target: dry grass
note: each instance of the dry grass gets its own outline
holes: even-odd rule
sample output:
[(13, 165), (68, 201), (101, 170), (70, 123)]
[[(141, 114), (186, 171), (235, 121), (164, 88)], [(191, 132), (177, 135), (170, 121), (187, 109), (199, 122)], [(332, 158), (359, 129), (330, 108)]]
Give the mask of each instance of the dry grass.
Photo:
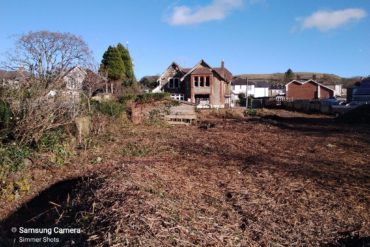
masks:
[[(102, 136), (101, 143), (91, 153), (86, 155), (84, 162), (88, 162), (102, 156), (103, 163), (95, 166), (89, 184), (94, 184), (92, 193), (85, 193), (92, 186), (80, 185), (73, 190), (75, 205), (84, 204), (83, 212), (70, 215), (84, 231), (84, 237), (79, 241), (92, 246), (271, 246), (309, 246), (328, 245), (346, 241), (369, 243), (364, 237), (370, 237), (370, 137), (368, 127), (354, 127), (334, 124), (330, 118), (324, 119), (303, 114), (296, 115), (283, 111), (264, 112), (261, 118), (235, 119), (208, 118), (214, 128), (202, 129), (197, 126), (160, 128), (152, 126), (137, 126)], [(13, 213), (4, 221), (4, 225), (25, 220)], [(149, 149), (144, 155), (135, 155), (141, 146)], [(135, 147), (135, 152), (121, 152), (124, 147)]]

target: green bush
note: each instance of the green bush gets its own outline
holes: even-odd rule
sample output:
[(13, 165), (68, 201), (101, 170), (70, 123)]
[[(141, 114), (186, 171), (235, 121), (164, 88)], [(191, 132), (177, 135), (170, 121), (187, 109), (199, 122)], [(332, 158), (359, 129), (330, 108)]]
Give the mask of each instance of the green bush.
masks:
[(134, 101), (137, 99), (137, 95), (133, 94), (130, 94), (122, 96), (119, 98), (119, 103), (123, 104), (126, 103), (126, 102), (131, 100)]
[(47, 132), (43, 134), (38, 143), (38, 148), (42, 151), (48, 151), (52, 150), (54, 146), (59, 145), (59, 144), (64, 142), (66, 138), (65, 134), (64, 133), (61, 129), (57, 129), (57, 130)]
[(102, 113), (102, 114), (110, 116), (116, 118), (120, 117), (125, 110), (126, 110), (124, 105), (118, 102), (112, 101), (106, 101), (100, 102), (96, 101), (92, 101), (91, 104), (93, 110), (94, 108), (94, 110)]
[(55, 130), (44, 133), (42, 137), (40, 139), (38, 143), (38, 147), (39, 151), (44, 152), (50, 152), (51, 156), (49, 157), (49, 161), (54, 164), (61, 166), (65, 164), (66, 160), (71, 156), (72, 156), (72, 152), (68, 144), (66, 135), (61, 128), (57, 130)]
[(0, 165), (2, 169), (14, 172), (18, 171), (22, 169), (24, 165), (24, 159), (29, 158), (32, 154), (32, 153), (31, 149), (27, 146), (19, 146), (15, 144), (11, 144), (6, 146), (1, 145), (0, 148)]
[(248, 109), (246, 112), (246, 116), (256, 116), (257, 114), (257, 110), (255, 109)]

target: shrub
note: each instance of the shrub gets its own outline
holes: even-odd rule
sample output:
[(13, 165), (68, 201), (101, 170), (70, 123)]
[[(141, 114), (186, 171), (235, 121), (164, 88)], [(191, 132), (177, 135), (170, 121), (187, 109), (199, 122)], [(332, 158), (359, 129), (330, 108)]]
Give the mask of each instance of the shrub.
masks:
[(57, 130), (47, 132), (43, 134), (38, 143), (38, 148), (43, 151), (49, 151), (53, 149), (53, 147), (59, 144), (64, 142), (66, 138), (64, 133), (61, 129), (57, 129)]
[(51, 156), (49, 157), (49, 161), (54, 164), (61, 166), (64, 165), (67, 159), (72, 156), (72, 152), (69, 147), (65, 133), (60, 129), (57, 130), (51, 131), (50, 131), (43, 134), (38, 143), (38, 149), (43, 152), (50, 152)]
[(6, 174), (3, 173), (1, 167), (0, 168), (0, 198), (1, 200), (12, 201), (18, 198), (21, 192), (22, 193), (27, 193), (30, 189), (31, 185), (29, 179), (25, 177), (14, 179), (11, 180), (7, 179)]
[(137, 95), (133, 94), (130, 94), (122, 96), (119, 98), (119, 103), (124, 104), (128, 101), (135, 101), (137, 99)]
[(245, 112), (246, 116), (256, 116), (257, 114), (257, 110), (255, 109), (249, 109)]
[(149, 154), (150, 150), (147, 146), (143, 145), (140, 145), (136, 143), (128, 143), (127, 145), (123, 147), (122, 151), (122, 155), (125, 156), (142, 157), (143, 157)]
[(32, 153), (31, 149), (27, 146), (19, 146), (15, 144), (9, 144), (11, 145), (4, 146), (0, 146), (0, 165), (2, 169), (9, 171), (14, 172), (18, 171), (22, 169), (24, 165), (24, 159), (28, 158), (30, 157)]
[(102, 114), (110, 116), (116, 118), (120, 117), (125, 110), (125, 106), (122, 104), (118, 102), (112, 101), (106, 101), (100, 102), (96, 101), (92, 101), (91, 103), (92, 107), (95, 111), (101, 112)]

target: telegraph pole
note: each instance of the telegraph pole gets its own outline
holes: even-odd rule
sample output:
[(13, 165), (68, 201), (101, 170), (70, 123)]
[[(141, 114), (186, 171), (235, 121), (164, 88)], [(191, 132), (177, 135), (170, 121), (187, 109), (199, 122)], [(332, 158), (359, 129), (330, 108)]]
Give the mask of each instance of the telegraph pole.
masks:
[(247, 82), (246, 85), (247, 83), (246, 88), (246, 108), (248, 111), (248, 77), (246, 78)]

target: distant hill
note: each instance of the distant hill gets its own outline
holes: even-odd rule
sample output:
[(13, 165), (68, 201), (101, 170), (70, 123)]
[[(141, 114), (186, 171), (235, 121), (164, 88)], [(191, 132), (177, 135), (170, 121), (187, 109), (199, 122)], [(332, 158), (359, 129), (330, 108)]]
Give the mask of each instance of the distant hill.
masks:
[[(296, 79), (313, 79), (315, 76), (317, 81), (319, 81), (324, 84), (343, 84), (344, 87), (349, 87), (353, 85), (353, 84), (361, 79), (361, 77), (344, 78), (334, 74), (325, 73), (309, 72), (293, 72), (296, 76), (295, 80)], [(241, 74), (236, 76), (244, 79), (248, 78), (250, 80), (265, 80), (270, 82), (273, 84), (282, 83), (284, 79), (284, 73), (273, 73), (269, 74)]]

